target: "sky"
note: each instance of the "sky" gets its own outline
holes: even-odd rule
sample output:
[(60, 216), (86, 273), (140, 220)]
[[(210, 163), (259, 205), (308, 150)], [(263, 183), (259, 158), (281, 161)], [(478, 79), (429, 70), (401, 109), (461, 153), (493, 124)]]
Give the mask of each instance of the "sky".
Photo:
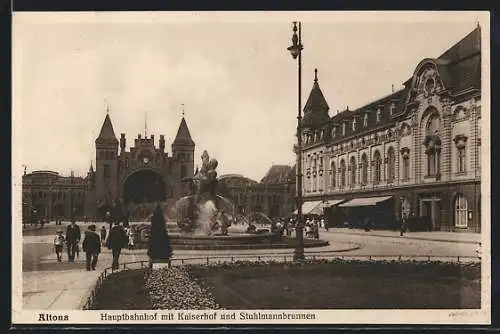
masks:
[(164, 134), (168, 152), (180, 124), (183, 103), (187, 123), (196, 146), (195, 164), (200, 164), (201, 151), (206, 150), (219, 161), (218, 174), (236, 173), (260, 181), (272, 164), (293, 164), (297, 109), (297, 61), (292, 58), (286, 48), (291, 44), (292, 20), (302, 20), (303, 61), (302, 68), (302, 100), (304, 106), (313, 83), (314, 67), (318, 69), (319, 84), (330, 107), (331, 115), (349, 106), (350, 110), (391, 93), (392, 85), (399, 90), (422, 59), (437, 57), (475, 28), (479, 20), (484, 27), (489, 18), (480, 12), (414, 13), (394, 12), (250, 13), (15, 13), (13, 19), (13, 85), (14, 89), (13, 134), (14, 169), (53, 170), (65, 174), (86, 175), (91, 161), (95, 162), (95, 140), (101, 128), (108, 106), (116, 137), (125, 132), (129, 148), (139, 133), (144, 136), (147, 113), (147, 135), (154, 134), (157, 146), (159, 134)]

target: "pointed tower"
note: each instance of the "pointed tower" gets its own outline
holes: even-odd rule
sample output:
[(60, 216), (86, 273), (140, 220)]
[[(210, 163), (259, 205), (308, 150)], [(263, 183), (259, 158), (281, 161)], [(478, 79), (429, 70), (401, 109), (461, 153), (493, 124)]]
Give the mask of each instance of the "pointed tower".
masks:
[(315, 69), (315, 74), (314, 83), (304, 108), (303, 110), (304, 114), (302, 124), (304, 128), (316, 128), (321, 126), (328, 122), (330, 118), (328, 114), (329, 107), (323, 94), (321, 90), (318, 82), (317, 69)]
[(95, 141), (96, 151), (96, 168), (95, 175), (96, 195), (97, 205), (99, 206), (110, 203), (117, 197), (118, 177), (118, 141), (115, 135), (109, 113), (107, 113), (98, 137)]
[[(192, 177), (194, 170), (194, 156), (195, 144), (191, 137), (185, 118), (182, 117), (176, 136), (172, 144), (172, 152), (173, 158), (176, 163), (176, 167), (173, 173), (174, 178), (180, 181), (185, 177)], [(181, 183), (179, 195), (184, 195), (186, 188), (186, 183)]]

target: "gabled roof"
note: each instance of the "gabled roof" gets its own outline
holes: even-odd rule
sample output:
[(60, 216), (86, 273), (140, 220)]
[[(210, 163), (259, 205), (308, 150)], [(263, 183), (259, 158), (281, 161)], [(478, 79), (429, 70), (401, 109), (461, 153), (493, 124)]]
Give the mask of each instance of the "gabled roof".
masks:
[(322, 92), (318, 82), (317, 74), (317, 70), (315, 70), (315, 76), (314, 83), (304, 108), (304, 115), (302, 125), (305, 127), (319, 125), (329, 121), (329, 117), (328, 113), (329, 109), (328, 104)]
[(100, 133), (96, 141), (112, 141), (118, 143), (118, 141), (116, 137), (114, 132), (112, 123), (109, 114), (106, 114), (106, 116), (100, 131)]
[(272, 184), (284, 183), (288, 182), (288, 178), (290, 173), (291, 167), (287, 165), (273, 165), (268, 171), (264, 177), (262, 178), (261, 183)]
[(177, 134), (172, 144), (173, 145), (181, 145), (194, 146), (195, 144), (191, 137), (187, 124), (184, 117), (182, 117), (181, 122), (179, 126)]

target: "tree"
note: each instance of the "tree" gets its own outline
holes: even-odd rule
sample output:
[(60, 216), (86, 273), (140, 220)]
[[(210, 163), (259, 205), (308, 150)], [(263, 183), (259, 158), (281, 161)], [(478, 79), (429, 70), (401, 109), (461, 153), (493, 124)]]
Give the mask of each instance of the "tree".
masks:
[(167, 230), (166, 230), (164, 214), (159, 204), (158, 203), (151, 219), (151, 228), (148, 255), (152, 261), (159, 260), (169, 260), (173, 255), (171, 242)]

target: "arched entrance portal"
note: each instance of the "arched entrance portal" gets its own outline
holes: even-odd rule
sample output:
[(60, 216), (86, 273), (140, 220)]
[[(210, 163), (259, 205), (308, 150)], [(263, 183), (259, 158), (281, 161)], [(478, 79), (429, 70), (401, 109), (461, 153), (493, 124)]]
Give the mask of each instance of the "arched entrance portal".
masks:
[(145, 203), (164, 202), (167, 196), (167, 186), (162, 176), (155, 172), (148, 170), (139, 170), (128, 177), (123, 186), (123, 200), (126, 205), (133, 204)]

